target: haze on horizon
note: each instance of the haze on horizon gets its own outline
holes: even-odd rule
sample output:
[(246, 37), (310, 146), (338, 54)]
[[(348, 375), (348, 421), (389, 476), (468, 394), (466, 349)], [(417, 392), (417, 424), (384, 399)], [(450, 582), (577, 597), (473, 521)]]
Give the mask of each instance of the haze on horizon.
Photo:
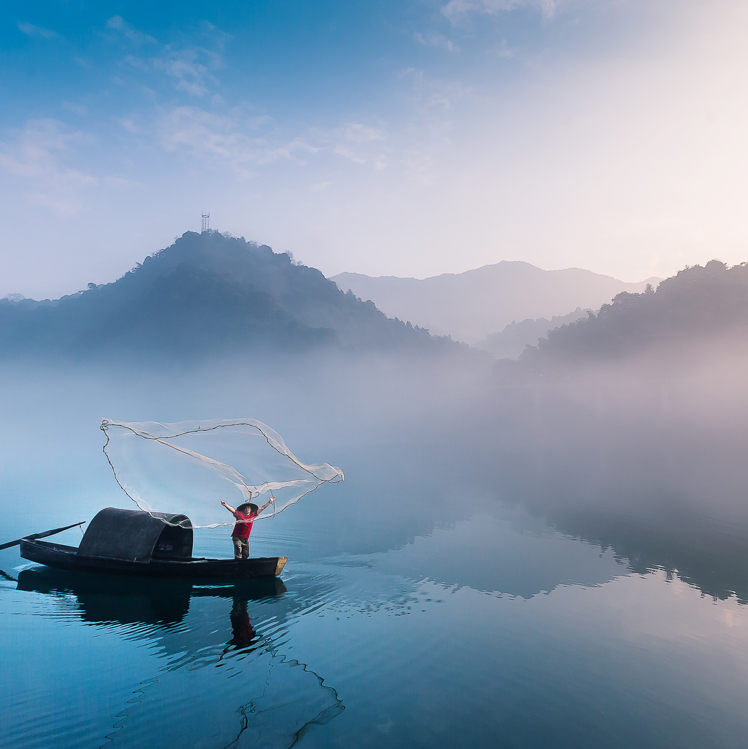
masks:
[(395, 3), (371, 3), (173, 4), (5, 3), (0, 11), (4, 104), (0, 118), (0, 202), (4, 231), (0, 295), (14, 292), (37, 298), (56, 297), (114, 279), (188, 229), (198, 229), (201, 210), (210, 210), (212, 227), (267, 244), (331, 275), (343, 272), (422, 277), (462, 271), (503, 260), (523, 260), (545, 269), (580, 267), (627, 281), (670, 275), (684, 266), (718, 258), (731, 264), (746, 260), (748, 229), (742, 219), (748, 177), (748, 148), (745, 140), (748, 7), (726, 0), (704, 4), (693, 0), (462, 0)]

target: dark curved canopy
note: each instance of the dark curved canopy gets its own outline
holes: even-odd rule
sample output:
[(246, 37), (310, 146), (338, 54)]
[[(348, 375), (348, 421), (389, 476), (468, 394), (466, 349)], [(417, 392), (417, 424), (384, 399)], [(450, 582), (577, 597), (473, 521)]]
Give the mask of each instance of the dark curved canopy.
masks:
[(114, 508), (104, 508), (90, 522), (77, 551), (79, 555), (108, 558), (147, 563), (154, 557), (164, 559), (190, 559), (192, 554), (193, 532), (190, 520), (183, 514), (154, 513)]

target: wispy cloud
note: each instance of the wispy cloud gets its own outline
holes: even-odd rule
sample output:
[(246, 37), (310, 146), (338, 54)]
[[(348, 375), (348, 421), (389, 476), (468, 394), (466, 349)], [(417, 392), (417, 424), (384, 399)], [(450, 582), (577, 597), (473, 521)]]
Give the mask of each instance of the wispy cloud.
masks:
[(196, 107), (183, 106), (172, 109), (159, 123), (159, 135), (162, 146), (169, 151), (184, 151), (203, 161), (230, 168), (241, 178), (250, 178), (257, 167), (282, 159), (302, 161), (305, 154), (312, 154), (321, 150), (299, 137), (284, 142), (274, 133), (275, 138), (261, 137), (259, 122), (267, 122), (266, 118), (248, 118), (215, 114)]
[(81, 206), (81, 192), (96, 185), (98, 181), (94, 176), (64, 164), (65, 160), (73, 155), (74, 147), (91, 143), (92, 137), (82, 132), (69, 132), (62, 122), (53, 119), (29, 120), (23, 129), (12, 132), (15, 137), (13, 141), (0, 143), (0, 168), (24, 181), (28, 186), (26, 195), (34, 203), (52, 208), (58, 214), (74, 213)]
[(444, 109), (449, 109), (460, 99), (466, 96), (470, 91), (469, 87), (458, 81), (445, 81), (440, 79), (427, 77), (422, 69), (408, 68), (400, 72), (401, 79), (410, 79), (416, 104), (422, 107), (438, 107)]
[(318, 153), (321, 149), (308, 143), (306, 140), (300, 137), (296, 137), (287, 143), (272, 148), (268, 148), (265, 154), (261, 156), (258, 162), (260, 164), (268, 164), (280, 159), (291, 160), (304, 164), (306, 160), (303, 156)]
[(140, 132), (140, 127), (136, 123), (133, 117), (124, 117), (122, 118), (115, 118), (115, 121), (119, 123), (125, 130), (133, 134), (136, 134)]
[[(230, 36), (213, 25), (206, 22), (201, 25), (198, 37), (203, 44), (194, 44), (192, 39), (166, 45), (156, 54), (139, 50), (131, 50), (122, 59), (120, 63), (123, 70), (134, 71), (151, 76), (166, 76), (178, 91), (183, 91), (192, 97), (201, 97), (220, 84), (215, 73), (223, 67), (223, 49)], [(155, 39), (133, 28), (118, 15), (107, 22), (107, 26), (121, 33), (137, 46), (147, 43), (156, 43)], [(214, 104), (222, 102), (219, 95), (213, 93)], [(110, 36), (110, 42), (115, 39)]]
[(515, 55), (514, 51), (510, 49), (508, 43), (506, 39), (502, 39), (498, 47), (497, 47), (490, 51), (502, 58), (507, 59), (512, 59)]
[(123, 58), (123, 62), (128, 66), (139, 71), (148, 73), (152, 71), (152, 63), (148, 58), (140, 57), (136, 55), (127, 55)]
[(120, 15), (109, 18), (106, 24), (107, 28), (118, 32), (131, 42), (133, 45), (138, 46), (145, 44), (154, 44), (158, 42), (154, 37), (137, 29), (123, 19)]
[(63, 101), (62, 104), (63, 108), (67, 110), (72, 112), (77, 115), (83, 117), (87, 116), (88, 110), (86, 106), (77, 104), (71, 102)]
[(435, 32), (427, 32), (425, 35), (417, 31), (414, 35), (414, 39), (417, 43), (428, 46), (445, 49), (450, 52), (459, 52), (461, 49), (445, 36)]
[(56, 31), (45, 28), (36, 26), (30, 23), (19, 21), (17, 25), (19, 30), (20, 31), (30, 37), (49, 39), (56, 38), (58, 35)]
[(387, 154), (382, 151), (387, 136), (382, 128), (369, 126), (362, 123), (349, 122), (326, 131), (315, 131), (316, 138), (335, 154), (361, 165), (371, 163), (381, 169), (385, 166), (388, 160)]
[(442, 14), (452, 22), (456, 21), (467, 14), (473, 12), (485, 13), (493, 15), (522, 8), (535, 8), (540, 10), (544, 18), (550, 18), (555, 14), (559, 6), (569, 4), (569, 0), (450, 0), (441, 10)]
[(125, 178), (114, 175), (111, 175), (103, 177), (102, 182), (108, 186), (119, 189), (139, 188), (143, 185), (138, 181)]
[(163, 56), (153, 60), (154, 69), (163, 72), (176, 82), (176, 88), (185, 92), (192, 96), (200, 97), (208, 93), (208, 85), (216, 85), (218, 81), (211, 71), (219, 68), (223, 65), (219, 54), (201, 47), (191, 47), (183, 49), (171, 49), (167, 47)]
[[(291, 161), (303, 166), (308, 163), (309, 158), (319, 154), (334, 154), (360, 165), (368, 164), (379, 170), (386, 167), (390, 159), (386, 143), (386, 132), (381, 128), (355, 122), (348, 122), (329, 129), (316, 129), (290, 137), (284, 136), (272, 118), (250, 114), (238, 108), (228, 115), (217, 114), (194, 106), (181, 106), (169, 110), (160, 120), (157, 127), (162, 147), (171, 152), (183, 152), (206, 163), (221, 167), (228, 167), (243, 179), (255, 176), (256, 170), (280, 160)], [(320, 181), (314, 189), (323, 189), (324, 183)]]

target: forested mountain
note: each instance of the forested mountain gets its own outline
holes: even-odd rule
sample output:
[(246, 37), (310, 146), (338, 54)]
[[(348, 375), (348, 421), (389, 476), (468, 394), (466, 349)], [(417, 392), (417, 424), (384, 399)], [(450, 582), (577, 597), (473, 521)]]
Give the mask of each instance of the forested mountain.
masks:
[(588, 317), (548, 332), (547, 339), (540, 339), (538, 346), (526, 349), (520, 357), (520, 363), (526, 366), (546, 366), (615, 361), (642, 354), (653, 354), (668, 358), (680, 351), (696, 351), (723, 341), (738, 347), (748, 342), (748, 262), (728, 269), (724, 263), (714, 260), (703, 266), (692, 266), (661, 282), (656, 290), (650, 286), (643, 293), (633, 294), (625, 292), (617, 295), (610, 304), (603, 305), (597, 314), (588, 313)]
[(431, 338), (428, 332), (387, 317), (372, 304), (345, 293), (315, 269), (294, 263), (288, 254), (272, 252), (271, 248), (213, 232), (186, 233), (167, 248), (152, 255), (115, 282), (99, 286), (90, 284), (88, 290), (53, 301), (0, 299), (0, 356), (64, 353), (77, 356), (133, 350), (193, 356), (220, 350), (250, 353), (259, 347), (296, 351), (324, 345), (350, 347), (363, 351), (371, 348), (457, 346), (450, 341)]
[(449, 335), (458, 340), (473, 344), (517, 321), (568, 315), (578, 307), (596, 309), (622, 291), (642, 292), (648, 282), (656, 283), (661, 279), (649, 279), (640, 283), (625, 283), (611, 277), (576, 268), (547, 271), (522, 261), (503, 261), (459, 274), (446, 274), (424, 279), (389, 277), (374, 278), (354, 273), (342, 273), (331, 278), (343, 290), (352, 290), (359, 298), (372, 300), (386, 315), (410, 321), (438, 335)]

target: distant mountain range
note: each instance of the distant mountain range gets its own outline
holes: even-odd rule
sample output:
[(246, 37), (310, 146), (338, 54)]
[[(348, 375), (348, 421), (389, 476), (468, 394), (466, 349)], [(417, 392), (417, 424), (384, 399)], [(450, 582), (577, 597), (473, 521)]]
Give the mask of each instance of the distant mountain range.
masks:
[(350, 290), (363, 300), (370, 300), (388, 316), (411, 322), (437, 335), (449, 335), (458, 340), (473, 344), (503, 329), (514, 321), (569, 315), (578, 307), (596, 309), (621, 292), (642, 292), (648, 283), (656, 286), (660, 279), (653, 278), (637, 283), (624, 283), (611, 277), (576, 268), (546, 271), (521, 261), (503, 261), (459, 274), (445, 274), (420, 280), (412, 278), (374, 277), (353, 273), (342, 273), (330, 278), (344, 291)]
[(11, 298), (0, 300), (0, 356), (65, 354), (80, 357), (137, 351), (166, 356), (198, 357), (217, 351), (250, 354), (269, 348), (295, 352), (321, 346), (343, 347), (364, 350), (399, 347), (410, 349), (458, 346), (447, 339), (437, 339), (405, 322), (389, 319), (373, 305), (343, 292), (317, 270), (293, 262), (288, 254), (272, 252), (271, 248), (212, 232), (199, 233), (187, 232), (172, 245), (150, 256), (115, 282), (98, 286), (91, 284), (87, 290), (54, 301)]

